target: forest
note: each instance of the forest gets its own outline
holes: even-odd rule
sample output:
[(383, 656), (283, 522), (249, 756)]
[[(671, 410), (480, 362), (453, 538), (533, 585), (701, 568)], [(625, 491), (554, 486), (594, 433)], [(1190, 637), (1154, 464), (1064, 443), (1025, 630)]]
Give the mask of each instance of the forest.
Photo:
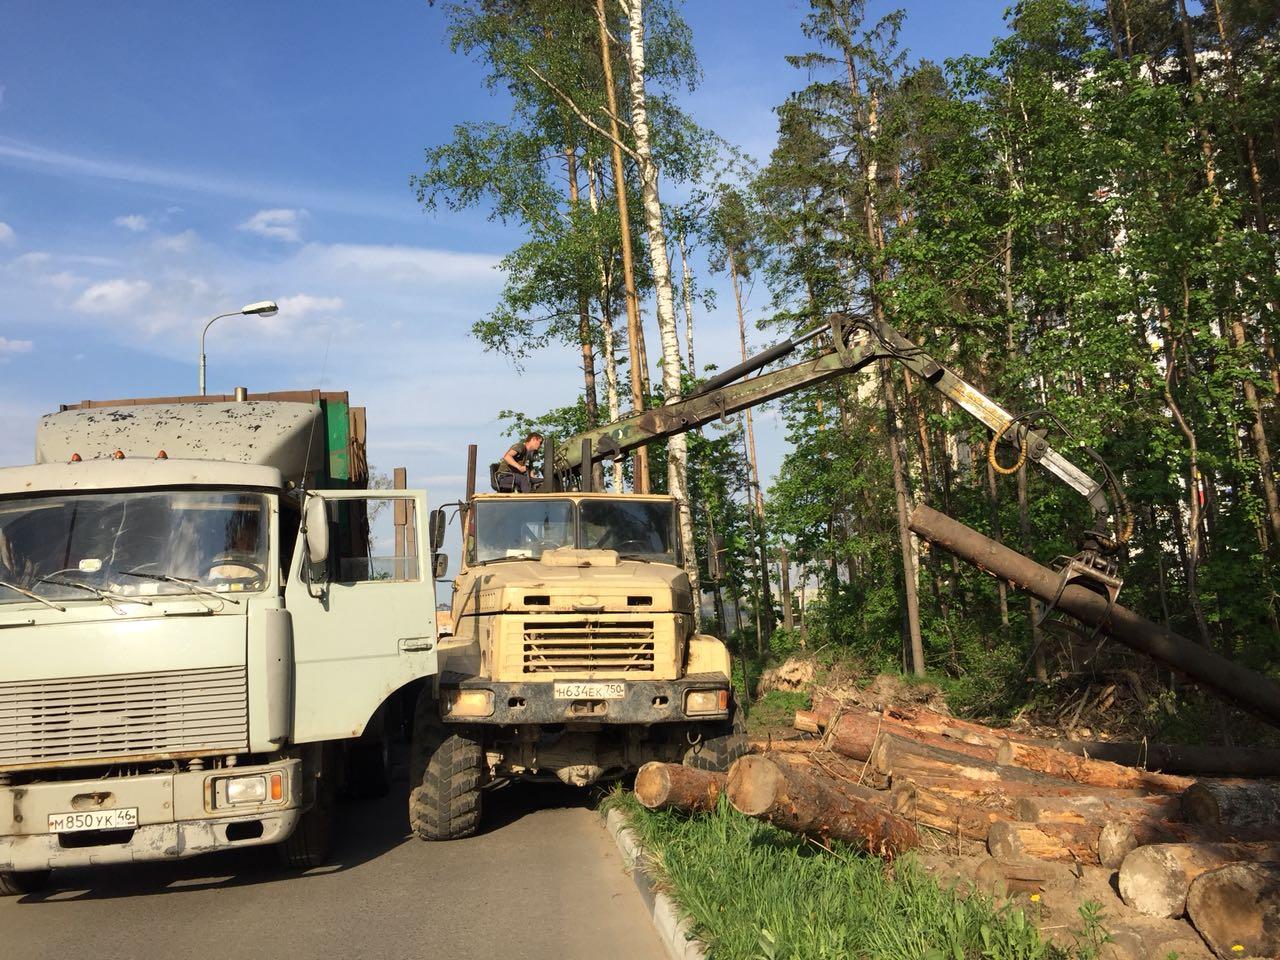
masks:
[[(1272, 465), (1279, 394), (1280, 8), (1268, 0), (1025, 0), (1008, 10), (1005, 30), (982, 56), (913, 62), (899, 41), (906, 11), (872, 18), (863, 0), (808, 0), (792, 92), (776, 106), (777, 141), (768, 157), (752, 157), (715, 133), (715, 117), (692, 117), (681, 100), (700, 80), (696, 41), (676, 0), (488, 0), (440, 4), (455, 54), (480, 62), (509, 119), (457, 124), (450, 142), (432, 145), (411, 184), (427, 209), (477, 207), (524, 237), (503, 259), (504, 292), (472, 331), (479, 344), (520, 364), (554, 350), (581, 366), (581, 398), (565, 409), (501, 411), (513, 434), (536, 428), (559, 437), (683, 395), (715, 369), (699, 362), (696, 337), (714, 295), (694, 278), (706, 269), (728, 282), (743, 358), (756, 347), (812, 329), (836, 311), (887, 320), (1010, 410), (1032, 414), (1068, 456), (1107, 463), (1127, 495), (1133, 524), (1122, 558), (1124, 604), (1194, 640), (1273, 676), (1280, 667), (1280, 500)], [(707, 596), (703, 626), (758, 660), (803, 650), (939, 680), (966, 711), (999, 716), (1035, 700), (1105, 709), (1121, 693), (1127, 717), (1147, 730), (1208, 717), (1165, 670), (1109, 649), (1000, 582), (918, 541), (906, 527), (906, 510), (923, 502), (1044, 563), (1075, 552), (1090, 514), (1082, 499), (1002, 445), (989, 457), (989, 434), (900, 368), (882, 363), (860, 378), (835, 380), (778, 401), (789, 447), (776, 477), (761, 477), (752, 412), (671, 440), (603, 470), (610, 488), (675, 493), (690, 575)], [(742, 299), (751, 284), (769, 298), (758, 324), (748, 324)], [(831, 349), (821, 336), (802, 349)]]

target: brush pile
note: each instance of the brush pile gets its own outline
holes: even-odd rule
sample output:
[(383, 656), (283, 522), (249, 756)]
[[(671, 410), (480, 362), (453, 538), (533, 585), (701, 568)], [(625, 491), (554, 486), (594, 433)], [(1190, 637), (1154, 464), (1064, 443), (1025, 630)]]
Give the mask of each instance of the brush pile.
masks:
[(1256, 778), (1263, 773), (1280, 774), (1280, 752), (1248, 749), (1204, 748), (1033, 739), (960, 719), (917, 705), (890, 705), (876, 710), (818, 695), (811, 710), (797, 712), (794, 726), (808, 738), (758, 743), (724, 775), (655, 763), (641, 769), (635, 791), (644, 806), (699, 811), (713, 809), (722, 792), (737, 811), (823, 843), (835, 838), (889, 859), (911, 849), (967, 865), (967, 880), (992, 892), (1038, 894), (1065, 878), (1110, 898), (1117, 889), (1124, 903), (1103, 904), (1110, 915), (1133, 919), (1112, 931), (1111, 957), (1139, 960), (1179, 946), (1184, 957), (1207, 955), (1183, 923), (1187, 944), (1171, 935), (1168, 920), (1185, 917), (1217, 957), (1280, 957), (1280, 781)]

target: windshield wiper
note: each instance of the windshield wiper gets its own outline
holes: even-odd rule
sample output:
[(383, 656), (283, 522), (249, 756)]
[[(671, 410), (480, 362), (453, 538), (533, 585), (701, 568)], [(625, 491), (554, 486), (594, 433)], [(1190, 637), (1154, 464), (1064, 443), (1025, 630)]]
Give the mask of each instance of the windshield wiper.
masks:
[(65, 607), (40, 596), (33, 592), (5, 581), (0, 581), (0, 585), (36, 601), (46, 606), (62, 612), (67, 612)]
[(114, 601), (135, 603), (151, 606), (151, 601), (100, 589), (84, 583), (52, 577), (43, 577), (38, 580), (39, 583), (47, 583), (67, 587), (80, 589), (93, 594), (99, 599), (108, 602)]
[(206, 595), (238, 605), (240, 601), (227, 595), (203, 586), (190, 579), (164, 574), (143, 573), (136, 571), (119, 571), (120, 575), (129, 576), (162, 582), (174, 583), (187, 588), (192, 592)]

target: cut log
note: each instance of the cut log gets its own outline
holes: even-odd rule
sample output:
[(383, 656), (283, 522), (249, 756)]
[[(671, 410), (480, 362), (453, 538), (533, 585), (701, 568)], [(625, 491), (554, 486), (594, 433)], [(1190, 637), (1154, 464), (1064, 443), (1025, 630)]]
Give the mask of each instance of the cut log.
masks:
[(1127, 854), (1119, 870), (1118, 889), (1124, 902), (1140, 912), (1151, 916), (1177, 918), (1184, 914), (1189, 886), (1194, 879), (1204, 873), (1238, 860), (1274, 861), (1280, 858), (1280, 844), (1246, 843), (1234, 844), (1171, 843), (1142, 846)]
[(1000, 820), (991, 824), (987, 839), (988, 852), (994, 857), (1001, 859), (1031, 858), (1059, 862), (1093, 864), (1098, 863), (1096, 849), (1099, 826), (1088, 824), (1031, 824), (1013, 821)]
[(706, 812), (714, 810), (726, 783), (726, 774), (701, 770), (679, 764), (654, 761), (642, 766), (636, 776), (634, 792), (639, 802), (648, 809), (668, 808), (691, 812)]
[(951, 738), (908, 726), (898, 720), (864, 711), (842, 713), (831, 725), (827, 735), (828, 745), (837, 752), (858, 759), (870, 757), (878, 742), (888, 737), (919, 745), (918, 755), (956, 762), (955, 754), (968, 759), (964, 763), (985, 765), (990, 768), (1013, 767), (1063, 780), (1111, 789), (1136, 789), (1165, 792), (1181, 792), (1193, 783), (1190, 779), (1139, 770), (1023, 742), (982, 736), (962, 731), (964, 739)]
[(1172, 774), (1197, 776), (1280, 777), (1280, 750), (1215, 746), (1201, 746), (1119, 741), (1044, 740), (1019, 738), (1026, 742), (1100, 760)]
[(1035, 823), (1062, 821), (1067, 822), (1091, 822), (1162, 820), (1178, 820), (1182, 814), (1182, 804), (1180, 796), (1157, 794), (1142, 796), (1104, 796), (1084, 793), (1065, 796), (1024, 796), (1013, 802), (1014, 819)]
[(822, 839), (832, 838), (863, 846), (871, 853), (889, 858), (918, 845), (919, 837), (914, 827), (879, 803), (851, 795), (847, 789), (839, 789), (826, 778), (796, 765), (780, 765), (763, 756), (748, 755), (737, 760), (729, 772), (727, 794), (734, 808), (745, 815), (761, 818), (782, 829)]
[(1199, 781), (1188, 787), (1182, 795), (1183, 808), (1186, 818), (1192, 822), (1233, 827), (1272, 827), (1280, 835), (1280, 782), (1225, 782)]
[(1137, 789), (1167, 792), (1181, 792), (1194, 782), (1187, 778), (1140, 770), (1107, 761), (1090, 759), (1047, 747), (1006, 740), (1001, 745), (998, 751), (997, 761), (1002, 764), (1010, 764), (1078, 783), (1117, 789)]
[(896, 780), (890, 792), (890, 809), (907, 820), (941, 831), (951, 836), (958, 835), (972, 840), (985, 841), (992, 824), (1004, 818), (1000, 812), (923, 788), (907, 780)]
[[(917, 779), (919, 775), (936, 778), (959, 777), (996, 783), (1018, 783), (1063, 786), (1062, 781), (1037, 772), (1014, 766), (1004, 766), (972, 756), (954, 749), (946, 749), (910, 740), (893, 733), (881, 733), (877, 739), (870, 761), (868, 779), (871, 783), (886, 782), (892, 776), (901, 776), (910, 779)], [(844, 742), (832, 739), (831, 746), (838, 752), (843, 753)]]
[(1186, 914), (1208, 945), (1221, 957), (1243, 956), (1256, 957), (1280, 957), (1280, 863), (1256, 863), (1236, 862), (1206, 872), (1195, 878), (1189, 886), (1186, 904)]
[(809, 753), (823, 748), (821, 742), (817, 740), (761, 738), (753, 738), (748, 741), (748, 751), (755, 753)]
[(795, 713), (792, 727), (802, 732), (816, 734), (820, 733), (827, 723), (812, 711), (800, 710)]

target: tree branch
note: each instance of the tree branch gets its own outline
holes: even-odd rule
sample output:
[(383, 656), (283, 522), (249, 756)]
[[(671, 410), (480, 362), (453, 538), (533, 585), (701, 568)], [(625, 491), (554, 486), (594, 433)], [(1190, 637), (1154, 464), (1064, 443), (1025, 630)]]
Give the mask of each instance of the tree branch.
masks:
[(617, 146), (625, 153), (633, 159), (639, 160), (636, 154), (628, 145), (613, 137), (611, 133), (607, 131), (595, 122), (562, 90), (533, 66), (526, 64), (526, 69), (566, 104), (583, 123), (599, 135)]

